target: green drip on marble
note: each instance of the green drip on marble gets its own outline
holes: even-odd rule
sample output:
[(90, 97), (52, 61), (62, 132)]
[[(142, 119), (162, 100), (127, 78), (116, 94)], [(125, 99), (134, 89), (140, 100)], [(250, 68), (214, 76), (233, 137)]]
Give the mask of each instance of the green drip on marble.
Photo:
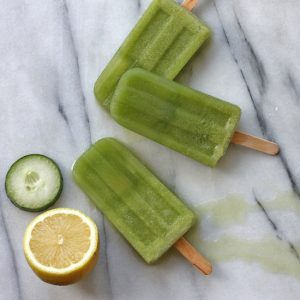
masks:
[[(213, 241), (203, 240), (199, 240), (200, 235), (196, 228), (190, 231), (187, 237), (205, 255), (215, 264), (219, 262), (226, 262), (242, 260), (246, 262), (259, 264), (264, 269), (273, 273), (288, 275), (300, 280), (300, 264), (297, 258), (286, 241), (282, 241), (270, 235), (258, 240), (251, 240), (230, 236), (224, 236), (221, 238)], [(230, 227), (242, 225), (247, 221), (247, 217), (252, 213), (259, 212), (260, 210), (257, 204), (249, 202), (239, 195), (231, 195), (218, 201), (208, 202), (202, 204), (195, 208), (199, 215), (200, 220), (205, 218), (208, 222), (216, 227)], [(300, 202), (297, 196), (292, 192), (279, 193), (273, 200), (263, 202), (264, 206), (268, 211), (293, 213), (300, 216)], [(296, 248), (300, 248), (300, 239), (296, 246)]]
[(222, 262), (226, 262), (240, 260), (250, 263), (254, 263), (258, 264), (266, 270), (274, 273), (292, 276), (300, 280), (300, 262), (292, 252), (288, 244), (283, 241), (276, 239), (265, 238), (256, 241), (252, 240), (247, 240), (226, 236), (218, 240), (212, 242), (204, 241), (199, 243), (202, 251), (213, 263)]
[(300, 202), (296, 194), (292, 192), (283, 192), (285, 193), (280, 193), (274, 200), (266, 203), (265, 205), (266, 209), (270, 210), (279, 211), (285, 211), (292, 212), (300, 216)]
[(195, 209), (198, 214), (200, 219), (208, 218), (209, 222), (217, 226), (228, 226), (240, 224), (243, 224), (245, 221), (249, 212), (254, 211), (255, 207), (246, 202), (241, 196), (237, 195), (231, 195), (219, 201), (209, 202), (202, 204), (195, 208)]

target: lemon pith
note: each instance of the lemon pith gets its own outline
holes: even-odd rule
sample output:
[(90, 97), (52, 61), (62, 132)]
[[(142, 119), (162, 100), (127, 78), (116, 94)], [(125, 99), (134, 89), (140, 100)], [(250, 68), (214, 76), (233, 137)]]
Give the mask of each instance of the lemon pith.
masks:
[(97, 261), (99, 244), (97, 227), (92, 220), (77, 210), (62, 208), (64, 209), (54, 209), (41, 214), (32, 221), (27, 228), (24, 237), (24, 251), (26, 259), (33, 270), (41, 279), (47, 282), (55, 284), (69, 284), (78, 280), (92, 269)]

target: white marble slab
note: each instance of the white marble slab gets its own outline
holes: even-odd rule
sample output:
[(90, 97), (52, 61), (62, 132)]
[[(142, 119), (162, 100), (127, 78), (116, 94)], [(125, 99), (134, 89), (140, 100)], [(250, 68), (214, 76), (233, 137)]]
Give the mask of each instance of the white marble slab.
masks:
[[(150, 2), (146, 0), (84, 0), (54, 1), (0, 0), (0, 6), (0, 129), (0, 202), (0, 299), (225, 299), (299, 299), (300, 287), (300, 211), (299, 207), (300, 177), (300, 38), (300, 1), (218, 0), (201, 2), (194, 12), (210, 26), (214, 33), (212, 40), (201, 49), (187, 66), (177, 80), (192, 87), (240, 105), (243, 111), (240, 129), (274, 140), (281, 145), (281, 154), (277, 157), (271, 157), (232, 145), (217, 169), (210, 169), (118, 126), (96, 103), (93, 93), (93, 83)], [(199, 214), (201, 220), (189, 236), (190, 240), (211, 259), (214, 265), (214, 274), (204, 278), (173, 250), (152, 266), (146, 265), (112, 226), (101, 215), (69, 178), (71, 164), (89, 144), (104, 136), (116, 136), (132, 149), (181, 197)], [(80, 283), (66, 287), (56, 287), (41, 282), (28, 267), (22, 252), (22, 238), (26, 226), (35, 214), (24, 212), (14, 207), (6, 197), (3, 184), (6, 172), (11, 163), (24, 154), (37, 152), (52, 156), (61, 166), (65, 181), (63, 194), (55, 206), (79, 208), (92, 217), (98, 224), (101, 236), (101, 257), (94, 271)], [(226, 221), (217, 218), (220, 211), (229, 215)], [(247, 255), (243, 249), (245, 243), (251, 249)], [(269, 264), (261, 263), (271, 257)]]

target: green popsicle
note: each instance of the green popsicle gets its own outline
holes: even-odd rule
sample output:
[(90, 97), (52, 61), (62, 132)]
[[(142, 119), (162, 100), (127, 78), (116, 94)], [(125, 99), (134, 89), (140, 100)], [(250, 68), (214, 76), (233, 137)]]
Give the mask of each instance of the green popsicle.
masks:
[(174, 0), (153, 0), (150, 6), (145, 12), (119, 49), (108, 64), (98, 79), (95, 84), (94, 90), (96, 98), (105, 108), (109, 109), (112, 94), (121, 76), (129, 69), (135, 67), (140, 67), (146, 69), (169, 79), (173, 79), (181, 70), (209, 36), (210, 31), (199, 19), (186, 9), (177, 4)]
[(178, 240), (185, 234), (195, 221), (195, 217), (192, 211), (188, 208), (137, 159), (126, 147), (116, 140), (112, 138), (105, 138), (92, 145), (76, 162), (73, 167), (73, 177), (75, 181), (93, 202), (122, 234), (143, 258), (147, 263), (151, 263), (155, 261), (162, 255)]
[(111, 105), (111, 115), (117, 122), (125, 127), (194, 159), (209, 166), (214, 167), (225, 152), (230, 142), (231, 138), (240, 119), (241, 112), (240, 107), (194, 90), (141, 69), (136, 68), (130, 70), (124, 74), (118, 85), (113, 97)]

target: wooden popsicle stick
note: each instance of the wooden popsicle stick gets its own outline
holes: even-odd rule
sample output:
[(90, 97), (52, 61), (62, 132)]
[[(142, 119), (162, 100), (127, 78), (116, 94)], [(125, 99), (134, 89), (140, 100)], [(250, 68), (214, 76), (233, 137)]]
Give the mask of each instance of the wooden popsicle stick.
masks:
[(236, 144), (256, 150), (270, 155), (275, 155), (279, 153), (279, 147), (276, 143), (254, 136), (244, 133), (245, 132), (236, 131), (233, 136), (231, 142), (231, 143)]
[(212, 271), (212, 267), (211, 263), (206, 260), (186, 239), (182, 237), (182, 238), (177, 241), (174, 245), (174, 246), (190, 263), (205, 275), (209, 275)]
[(194, 10), (193, 9), (196, 5), (198, 1), (199, 0), (184, 0), (181, 5), (183, 7), (190, 11)]

